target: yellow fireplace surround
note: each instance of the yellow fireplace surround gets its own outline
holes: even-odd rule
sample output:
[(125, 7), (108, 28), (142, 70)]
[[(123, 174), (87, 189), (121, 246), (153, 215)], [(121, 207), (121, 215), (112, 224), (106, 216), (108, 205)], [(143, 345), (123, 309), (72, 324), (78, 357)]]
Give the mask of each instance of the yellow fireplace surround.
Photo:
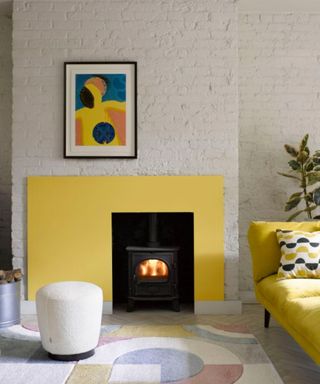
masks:
[(30, 176), (28, 181), (27, 242), (27, 300), (34, 300), (36, 291), (42, 286), (51, 282), (67, 280), (81, 280), (95, 283), (103, 289), (105, 302), (112, 302), (112, 221), (111, 217), (113, 212), (194, 212), (194, 302), (224, 301), (224, 236), (223, 203), (223, 176), (217, 176)]

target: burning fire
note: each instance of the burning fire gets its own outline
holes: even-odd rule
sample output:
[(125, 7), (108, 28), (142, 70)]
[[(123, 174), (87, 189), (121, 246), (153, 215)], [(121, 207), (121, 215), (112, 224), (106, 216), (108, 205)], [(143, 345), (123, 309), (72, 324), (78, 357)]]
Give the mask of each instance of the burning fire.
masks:
[(147, 259), (149, 260), (145, 260), (138, 265), (137, 272), (138, 276), (143, 277), (164, 277), (168, 276), (168, 269), (167, 265), (163, 261), (156, 259)]

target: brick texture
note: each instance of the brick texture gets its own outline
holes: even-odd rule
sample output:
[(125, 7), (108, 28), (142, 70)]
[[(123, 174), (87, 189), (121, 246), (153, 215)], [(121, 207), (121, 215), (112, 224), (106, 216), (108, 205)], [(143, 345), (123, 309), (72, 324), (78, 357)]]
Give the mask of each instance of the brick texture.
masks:
[[(24, 267), (26, 255), (26, 177), (32, 175), (189, 175), (222, 174), (225, 178), (225, 225), (226, 299), (238, 298), (238, 137), (237, 56), (238, 28), (236, 3), (232, 0), (168, 0), (150, 1), (146, 0), (68, 1), (32, 1), (14, 1), (13, 26), (13, 207), (13, 243), (14, 265)], [(138, 160), (91, 160), (63, 159), (63, 61), (130, 61), (138, 61)]]
[[(246, 235), (250, 220), (286, 220), (289, 215), (284, 210), (285, 203), (290, 194), (300, 189), (296, 183), (277, 174), (288, 170), (287, 163), (290, 159), (283, 149), (285, 143), (294, 145), (299, 143), (305, 133), (310, 133), (310, 150), (320, 149), (319, 129), (320, 125), (320, 14), (312, 13), (265, 13), (261, 14), (251, 13), (239, 15), (239, 63), (240, 157), (240, 180), (239, 184), (240, 196), (239, 226), (240, 236), (240, 259), (241, 291), (252, 291), (251, 265)], [(302, 215), (299, 220), (305, 219)]]

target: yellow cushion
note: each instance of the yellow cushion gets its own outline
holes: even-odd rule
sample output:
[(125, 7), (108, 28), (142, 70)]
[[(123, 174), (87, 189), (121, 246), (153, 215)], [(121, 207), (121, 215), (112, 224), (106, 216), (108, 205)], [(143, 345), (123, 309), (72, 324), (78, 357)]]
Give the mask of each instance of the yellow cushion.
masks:
[[(273, 306), (286, 313), (287, 309), (291, 304), (291, 301), (295, 299), (315, 297), (320, 297), (320, 280), (316, 279), (306, 279), (302, 281), (301, 279), (289, 279), (279, 280), (276, 273), (263, 279), (256, 285), (256, 289), (260, 295), (262, 295), (270, 304), (271, 302)], [(320, 324), (320, 318), (319, 321)]]
[(313, 232), (278, 230), (276, 232), (281, 254), (280, 266), (278, 272), (278, 278), (320, 278), (320, 231)]
[(251, 253), (253, 264), (253, 277), (255, 282), (258, 282), (265, 277), (277, 273), (279, 267), (281, 255), (279, 246), (276, 235), (276, 229), (291, 230), (298, 230), (308, 232), (312, 232), (320, 230), (320, 221), (300, 222), (267, 222), (257, 221), (251, 223), (248, 233), (248, 237)]

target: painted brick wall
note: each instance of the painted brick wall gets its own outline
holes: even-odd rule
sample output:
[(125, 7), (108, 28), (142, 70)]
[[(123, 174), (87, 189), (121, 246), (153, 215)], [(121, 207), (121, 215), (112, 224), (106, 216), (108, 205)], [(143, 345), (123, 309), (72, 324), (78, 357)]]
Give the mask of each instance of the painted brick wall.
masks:
[[(24, 267), (26, 254), (26, 176), (33, 175), (172, 175), (222, 174), (225, 178), (226, 289), (226, 299), (238, 298), (238, 156), (237, 43), (238, 29), (236, 2), (232, 0), (160, 0), (156, 2), (147, 0), (72, 1), (32, 1), (14, 1), (13, 59), (14, 63), (13, 84), (13, 241), (14, 265)], [(138, 160), (63, 160), (63, 61), (83, 61), (138, 61)]]
[(250, 220), (286, 220), (288, 214), (283, 211), (285, 202), (290, 194), (298, 190), (295, 182), (277, 175), (277, 171), (288, 171), (287, 163), (290, 159), (283, 149), (285, 143), (294, 145), (300, 141), (306, 132), (310, 134), (310, 149), (320, 149), (320, 14), (312, 13), (280, 13), (268, 14), (247, 13), (239, 15), (239, 45), (240, 145), (240, 198), (239, 228), (240, 234), (240, 291), (252, 291), (251, 265), (246, 235)]
[(12, 87), (12, 61), (11, 57), (12, 41), (12, 21), (11, 17), (5, 14), (0, 14), (0, 269), (11, 269), (11, 143)]

